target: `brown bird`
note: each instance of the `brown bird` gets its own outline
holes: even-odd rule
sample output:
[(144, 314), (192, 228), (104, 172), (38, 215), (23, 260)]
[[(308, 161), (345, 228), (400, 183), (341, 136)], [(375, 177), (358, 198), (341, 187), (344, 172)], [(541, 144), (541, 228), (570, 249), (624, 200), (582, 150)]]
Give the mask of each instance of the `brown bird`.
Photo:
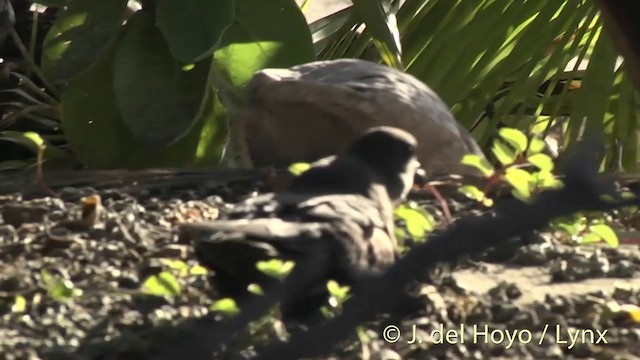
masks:
[(274, 217), (181, 225), (182, 235), (195, 242), (195, 252), (200, 262), (214, 272), (213, 284), (221, 294), (238, 298), (247, 295), (246, 288), (250, 283), (258, 283), (265, 289), (274, 284), (275, 280), (256, 269), (256, 261), (278, 258), (296, 262), (293, 272), (303, 279), (293, 292), (283, 299), (283, 315), (296, 317), (307, 314), (316, 309), (326, 300), (326, 280), (333, 279), (343, 284), (355, 286), (370, 274), (384, 270), (395, 261), (397, 243), (394, 234), (393, 209), (395, 204), (405, 197), (416, 180), (421, 181), (422, 173), (416, 158), (417, 143), (414, 137), (405, 131), (391, 127), (375, 127), (361, 136), (342, 154), (321, 160), (295, 179), (284, 191), (252, 200), (254, 203), (275, 204)]

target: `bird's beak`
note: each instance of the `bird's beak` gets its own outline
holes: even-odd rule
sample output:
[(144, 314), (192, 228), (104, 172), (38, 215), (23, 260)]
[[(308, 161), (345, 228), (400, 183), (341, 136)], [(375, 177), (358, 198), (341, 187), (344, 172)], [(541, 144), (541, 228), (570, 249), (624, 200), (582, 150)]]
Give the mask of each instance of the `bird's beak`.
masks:
[(427, 184), (427, 177), (426, 172), (425, 170), (421, 168), (417, 168), (414, 175), (414, 187), (417, 187), (421, 189)]

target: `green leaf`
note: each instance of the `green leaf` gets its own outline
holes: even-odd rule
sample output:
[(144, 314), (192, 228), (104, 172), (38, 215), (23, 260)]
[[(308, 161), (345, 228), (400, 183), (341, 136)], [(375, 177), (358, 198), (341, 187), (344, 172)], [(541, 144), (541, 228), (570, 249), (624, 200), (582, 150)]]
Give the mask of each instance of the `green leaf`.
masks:
[(256, 264), (256, 268), (267, 275), (280, 280), (284, 279), (294, 267), (295, 263), (289, 260), (285, 261), (278, 259), (272, 259), (265, 261), (258, 261)]
[(378, 47), (385, 63), (397, 69), (402, 69), (401, 55), (402, 54), (399, 30), (398, 30), (396, 17), (391, 11), (391, 2), (388, 0), (352, 0), (355, 13), (366, 25), (366, 29), (375, 40), (374, 44)]
[(0, 140), (10, 141), (24, 147), (28, 149), (35, 154), (39, 153), (38, 152), (38, 147), (45, 141), (37, 134), (32, 132), (29, 134), (33, 134), (36, 136), (29, 136), (28, 133), (7, 130), (0, 132)]
[(67, 7), (58, 13), (56, 18), (44, 41), (43, 47), (42, 68), (47, 77), (55, 83), (62, 83), (85, 71), (101, 57), (116, 37), (126, 16), (127, 6), (127, 0), (83, 0), (81, 1), (70, 1)]
[(160, 259), (160, 262), (165, 266), (173, 270), (175, 270), (181, 272), (185, 272), (188, 270), (189, 266), (188, 264), (181, 260), (169, 259)]
[(537, 137), (533, 137), (530, 142), (528, 152), (527, 150), (527, 155), (531, 156), (539, 153), (543, 151), (546, 147), (546, 146), (545, 142), (541, 139)]
[(207, 269), (202, 266), (198, 265), (193, 265), (189, 270), (189, 275), (197, 276), (202, 275), (207, 275), (208, 273)]
[(118, 47), (114, 61), (114, 85), (117, 103), (124, 122), (135, 137), (152, 146), (160, 148), (173, 143), (185, 135), (201, 115), (209, 98), (208, 77), (212, 58), (196, 63), (193, 68), (185, 70), (184, 65), (175, 60), (168, 49), (165, 40), (155, 24), (154, 13), (141, 9), (130, 19), (125, 33)]
[(171, 297), (175, 296), (180, 295), (181, 291), (181, 287), (178, 281), (174, 275), (167, 271), (163, 271), (156, 275), (149, 276), (143, 283), (142, 288), (143, 293), (150, 295), (157, 296), (166, 296)]
[(425, 237), (427, 233), (433, 231), (435, 222), (432, 216), (424, 209), (419, 207), (414, 203), (410, 203), (406, 204), (402, 204), (397, 207), (394, 212), (395, 216), (405, 221), (408, 233), (415, 239), (421, 239)]
[(537, 187), (544, 189), (550, 189), (559, 188), (564, 184), (560, 180), (549, 171), (540, 171), (532, 174), (533, 181)]
[(61, 279), (53, 276), (47, 271), (43, 269), (41, 272), (41, 276), (46, 289), (48, 295), (52, 298), (57, 301), (64, 302), (68, 301), (74, 297), (82, 295), (82, 290), (75, 288), (74, 284), (70, 281), (65, 279)]
[(464, 195), (479, 202), (483, 203), (487, 207), (491, 207), (493, 204), (493, 200), (485, 196), (487, 195), (475, 186), (471, 185), (464, 185), (457, 190)]
[(217, 88), (226, 96), (225, 91), (241, 91), (256, 71), (265, 68), (284, 68), (308, 62), (315, 60), (311, 37), (306, 21), (297, 4), (290, 0), (235, 0), (235, 21), (224, 33), (218, 49), (214, 53), (215, 62), (221, 73), (216, 73)]
[(503, 139), (516, 149), (516, 153), (520, 153), (524, 152), (527, 147), (528, 141), (526, 135), (518, 129), (504, 127), (500, 128), (498, 132), (501, 138)]
[(295, 163), (291, 164), (288, 168), (288, 171), (292, 174), (296, 176), (300, 175), (306, 171), (312, 166), (308, 163), (298, 162), (300, 163)]
[(550, 172), (553, 170), (554, 166), (553, 160), (548, 155), (540, 153), (527, 157), (527, 161), (532, 164), (539, 168), (541, 171), (545, 171)]
[(146, 145), (129, 132), (121, 116), (115, 101), (115, 94), (113, 88), (113, 71), (114, 46), (90, 69), (69, 82), (62, 95), (62, 126), (69, 145), (78, 159), (87, 167), (93, 169), (116, 168), (197, 166), (211, 167), (219, 163), (227, 134), (225, 113), (215, 94), (211, 94), (203, 115), (184, 138), (174, 144), (164, 148), (153, 148)]
[(513, 151), (505, 144), (498, 140), (493, 142), (492, 151), (495, 156), (502, 165), (509, 165), (515, 162), (516, 158), (517, 158), (517, 154)]
[(234, 0), (164, 0), (157, 3), (156, 13), (157, 25), (167, 41), (172, 54), (177, 59), (185, 63), (197, 62), (212, 54), (223, 33), (233, 21), (234, 15)]
[(619, 240), (616, 234), (613, 229), (609, 226), (604, 224), (597, 224), (589, 226), (589, 230), (593, 233), (597, 235), (603, 240), (611, 247), (619, 247)]
[(592, 232), (588, 232), (586, 233), (581, 235), (579, 239), (579, 243), (582, 244), (591, 244), (600, 242), (602, 240), (600, 236)]
[(465, 154), (460, 162), (465, 165), (471, 166), (481, 171), (485, 177), (491, 177), (495, 172), (494, 168), (491, 165), (485, 158), (479, 155), (475, 154)]
[(240, 313), (240, 310), (237, 305), (234, 299), (230, 298), (223, 298), (212, 303), (210, 307), (210, 311), (218, 312), (228, 316), (234, 316)]
[(531, 174), (521, 169), (515, 168), (508, 168), (505, 174), (505, 178), (518, 193), (525, 198), (529, 198), (531, 196), (530, 187), (530, 183), (532, 179)]
[(14, 300), (14, 304), (12, 305), (11, 310), (14, 313), (21, 313), (25, 312), (27, 306), (27, 302), (24, 296), (20, 295), (16, 295)]
[(350, 288), (349, 286), (342, 286), (337, 282), (333, 280), (329, 280), (327, 283), (327, 289), (330, 296), (329, 300), (329, 304), (334, 308), (339, 306), (345, 302), (348, 299)]
[(264, 292), (262, 288), (259, 284), (254, 283), (247, 285), (247, 290), (251, 293), (257, 295), (264, 295)]

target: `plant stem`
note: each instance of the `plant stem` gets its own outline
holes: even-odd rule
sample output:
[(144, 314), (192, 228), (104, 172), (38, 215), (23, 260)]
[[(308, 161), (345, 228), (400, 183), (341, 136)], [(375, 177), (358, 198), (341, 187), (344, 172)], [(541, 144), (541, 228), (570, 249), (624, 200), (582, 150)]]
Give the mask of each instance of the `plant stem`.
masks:
[(13, 40), (16, 45), (20, 51), (22, 56), (26, 60), (29, 65), (31, 70), (42, 80), (44, 84), (52, 94), (59, 98), (59, 93), (55, 87), (48, 81), (38, 65), (34, 61), (32, 57), (27, 50), (16, 32), (14, 28), (11, 28), (10, 33)]

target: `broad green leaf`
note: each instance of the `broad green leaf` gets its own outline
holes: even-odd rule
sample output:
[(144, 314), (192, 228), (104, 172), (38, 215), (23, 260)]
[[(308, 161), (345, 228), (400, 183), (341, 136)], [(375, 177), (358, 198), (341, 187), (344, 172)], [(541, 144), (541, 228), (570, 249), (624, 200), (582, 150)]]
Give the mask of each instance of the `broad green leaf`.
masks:
[(560, 188), (563, 184), (561, 180), (560, 180), (554, 175), (549, 171), (540, 171), (533, 174), (532, 175), (535, 185), (540, 188), (545, 189)]
[(240, 310), (237, 305), (234, 299), (230, 298), (224, 298), (214, 302), (210, 307), (210, 311), (218, 312), (228, 316), (234, 316), (240, 313)]
[(217, 80), (225, 84), (215, 84), (219, 87), (241, 89), (246, 85), (256, 71), (267, 67), (278, 68), (288, 67), (312, 61), (315, 57), (310, 34), (305, 18), (294, 1), (290, 0), (235, 0), (235, 21), (223, 34), (219, 47), (214, 53), (214, 61), (225, 76), (218, 74)]
[(579, 238), (579, 243), (584, 244), (591, 244), (600, 242), (602, 240), (600, 236), (597, 234), (593, 232), (588, 232), (584, 234), (582, 234)]
[(38, 146), (43, 142), (42, 138), (38, 135), (34, 133), (38, 138), (28, 136), (27, 133), (20, 132), (7, 130), (0, 132), (0, 140), (9, 141), (13, 142), (22, 146), (28, 149), (35, 154), (38, 152)]
[(100, 58), (109, 47), (119, 32), (126, 17), (127, 5), (128, 0), (85, 0), (79, 1), (70, 1), (67, 7), (58, 13), (56, 19), (44, 40), (43, 49), (42, 68), (49, 80), (58, 83), (64, 82), (85, 71)]
[(198, 265), (193, 265), (195, 266), (190, 267), (189, 271), (189, 275), (195, 275), (193, 276), (202, 275), (207, 275), (208, 273), (207, 269), (202, 266)]
[(156, 13), (157, 25), (167, 41), (174, 57), (184, 63), (190, 63), (199, 61), (212, 54), (214, 49), (226, 28), (231, 25), (234, 17), (234, 0), (163, 0), (157, 3)]
[(97, 63), (84, 73), (70, 81), (62, 95), (62, 126), (69, 145), (78, 159), (88, 167), (94, 169), (117, 168), (164, 167), (189, 166), (213, 166), (219, 162), (227, 133), (225, 113), (215, 94), (211, 94), (211, 99), (207, 104), (203, 115), (184, 138), (170, 146), (161, 149), (148, 147), (130, 133), (126, 127), (115, 102), (115, 94), (113, 88), (113, 71), (114, 45), (110, 50), (101, 57)]
[(256, 264), (256, 268), (260, 271), (269, 276), (281, 280), (285, 278), (293, 268), (296, 264), (294, 262), (289, 260), (285, 261), (278, 259), (272, 259), (264, 261), (258, 261)]
[(546, 154), (538, 153), (527, 158), (527, 161), (532, 164), (539, 168), (540, 170), (545, 171), (551, 172), (553, 170), (554, 166), (553, 160), (547, 155)]
[(597, 235), (603, 240), (611, 247), (619, 247), (619, 240), (616, 234), (611, 227), (605, 224), (596, 224), (589, 226), (589, 230), (593, 233)]
[(299, 162), (301, 163), (295, 163), (289, 166), (288, 169), (289, 172), (296, 176), (300, 175), (309, 169), (312, 166), (308, 163), (303, 163)]
[(45, 145), (44, 158), (48, 160), (55, 159), (63, 159), (63, 161), (69, 158), (69, 155), (59, 148), (53, 145), (38, 134), (34, 132), (23, 132), (7, 130), (0, 132), (0, 141), (9, 141), (24, 147), (29, 150), (34, 154), (38, 154), (40, 145)]
[(74, 297), (80, 296), (82, 294), (82, 290), (75, 287), (71, 281), (65, 279), (61, 279), (52, 275), (47, 271), (43, 269), (41, 273), (42, 280), (49, 296), (57, 301), (63, 302), (68, 301)]
[(184, 272), (188, 271), (189, 267), (189, 265), (183, 261), (182, 260), (168, 259), (160, 259), (160, 262), (165, 266), (173, 270), (175, 270), (179, 272)]
[(329, 280), (327, 283), (327, 289), (330, 296), (329, 300), (329, 304), (334, 308), (339, 306), (346, 301), (349, 295), (350, 287), (348, 286), (342, 286), (334, 280)]
[(12, 305), (11, 310), (14, 313), (21, 313), (25, 312), (27, 304), (27, 302), (24, 296), (20, 295), (16, 295), (14, 300), (14, 304)]
[(486, 178), (492, 176), (495, 172), (494, 168), (491, 165), (485, 158), (479, 155), (475, 154), (467, 154), (462, 157), (461, 163), (467, 165), (471, 166), (481, 171)]
[(543, 151), (546, 147), (546, 146), (545, 142), (541, 139), (537, 137), (536, 137), (531, 138), (531, 139), (527, 153), (527, 155), (534, 155), (539, 153)]
[(475, 186), (471, 185), (465, 185), (460, 187), (458, 191), (468, 197), (482, 203), (487, 207), (491, 207), (493, 204), (493, 200), (485, 196), (487, 195)]
[(125, 123), (134, 136), (151, 146), (161, 148), (175, 142), (185, 135), (201, 115), (209, 95), (207, 81), (211, 62), (210, 58), (197, 63), (191, 68), (187, 68), (173, 58), (162, 35), (156, 26), (153, 13), (141, 9), (130, 19), (125, 33), (118, 47), (114, 61), (114, 85), (117, 103)]
[(507, 181), (512, 185), (515, 190), (525, 198), (529, 198), (531, 194), (530, 189), (530, 182), (532, 179), (531, 174), (524, 170), (516, 168), (508, 168), (504, 176)]
[(415, 239), (423, 239), (427, 233), (433, 231), (435, 222), (434, 218), (424, 209), (414, 203), (413, 203), (399, 205), (394, 212), (395, 216), (405, 221), (408, 233)]
[(172, 273), (164, 271), (156, 275), (149, 276), (143, 283), (142, 288), (143, 293), (156, 296), (168, 296), (170, 297), (180, 295), (181, 291), (181, 287), (178, 281)]
[(248, 291), (253, 294), (258, 295), (264, 295), (264, 292), (262, 288), (259, 284), (254, 283), (247, 285), (247, 291)]
[(494, 140), (492, 147), (492, 152), (500, 163), (503, 165), (509, 165), (514, 163), (518, 155), (500, 140)]
[(528, 141), (526, 135), (519, 130), (511, 128), (499, 128), (498, 132), (501, 138), (515, 148), (516, 153), (522, 153), (527, 147)]
[(342, 286), (337, 282), (334, 280), (329, 280), (327, 283), (327, 289), (329, 292), (329, 294), (335, 296), (339, 298), (344, 299), (348, 293), (350, 288), (349, 286)]

